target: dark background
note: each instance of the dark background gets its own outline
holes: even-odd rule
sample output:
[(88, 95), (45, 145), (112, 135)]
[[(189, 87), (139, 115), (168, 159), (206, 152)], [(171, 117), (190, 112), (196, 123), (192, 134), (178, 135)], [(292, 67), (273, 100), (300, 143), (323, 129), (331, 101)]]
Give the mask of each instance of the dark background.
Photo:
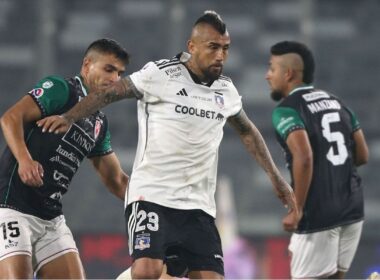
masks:
[[(362, 239), (348, 278), (364, 278), (380, 264), (380, 203), (379, 176), (380, 150), (378, 81), (380, 77), (380, 17), (380, 1), (376, 0), (194, 0), (107, 0), (0, 0), (0, 114), (28, 92), (39, 79), (50, 74), (70, 76), (79, 72), (84, 51), (91, 42), (99, 38), (108, 37), (118, 40), (131, 54), (131, 63), (126, 72), (130, 73), (142, 67), (147, 61), (170, 57), (185, 49), (191, 26), (204, 10), (216, 10), (226, 22), (232, 41), (229, 60), (225, 68), (225, 74), (231, 77), (243, 98), (245, 111), (262, 132), (277, 164), (288, 178), (281, 149), (276, 142), (271, 125), (271, 112), (275, 105), (269, 97), (269, 89), (264, 78), (268, 65), (269, 47), (277, 41), (288, 39), (305, 41), (314, 52), (317, 63), (315, 86), (329, 91), (341, 97), (357, 114), (366, 135), (370, 150), (370, 163), (360, 169), (365, 188), (366, 218)], [(265, 174), (247, 154), (234, 131), (227, 127), (220, 151), (219, 176), (228, 191), (217, 201), (220, 213), (218, 217), (226, 251), (237, 246), (237, 236), (243, 236), (253, 247), (255, 260), (238, 266), (255, 268), (244, 278), (288, 278), (286, 245), (289, 237), (281, 228), (281, 217), (286, 213), (273, 194), (271, 185)], [(76, 237), (89, 278), (113, 278), (130, 264), (126, 248), (124, 229), (123, 203), (108, 193), (86, 161), (74, 179), (69, 192), (64, 199), (64, 209), (67, 221)], [(137, 140), (136, 102), (130, 99), (112, 105), (105, 109), (110, 121), (113, 147), (127, 172), (131, 172)], [(0, 149), (5, 147), (4, 137), (0, 135)], [(274, 267), (278, 267), (278, 274), (271, 274)]]

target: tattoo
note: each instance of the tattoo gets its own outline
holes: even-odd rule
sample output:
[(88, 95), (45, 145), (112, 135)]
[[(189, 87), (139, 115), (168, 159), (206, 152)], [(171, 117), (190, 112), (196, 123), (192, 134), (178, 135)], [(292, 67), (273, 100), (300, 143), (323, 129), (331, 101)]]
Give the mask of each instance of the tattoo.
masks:
[(135, 97), (139, 99), (143, 96), (136, 88), (129, 76), (128, 76), (115, 83), (104, 91), (98, 91), (90, 94), (83, 99), (67, 112), (62, 115), (63, 117), (67, 119), (71, 122), (74, 122), (84, 117), (88, 116), (92, 114), (101, 108), (111, 103), (127, 98)]
[(241, 135), (242, 135), (250, 133), (251, 129), (251, 122), (247, 116), (244, 110), (242, 109), (238, 114), (228, 119), (229, 123), (236, 129), (240, 136)]
[(274, 186), (279, 193), (283, 195), (288, 196), (290, 191), (288, 185), (281, 175), (274, 163), (270, 153), (264, 140), (261, 134), (254, 124), (250, 120), (247, 116), (243, 109), (239, 114), (228, 119), (229, 122), (239, 134), (242, 141), (252, 156), (254, 157), (270, 178)]
[(138, 99), (140, 99), (144, 96), (143, 95), (140, 91), (139, 92), (133, 82), (129, 76), (125, 77), (126, 78), (121, 79), (121, 84), (123, 85), (126, 99), (127, 98), (130, 98), (134, 97)]

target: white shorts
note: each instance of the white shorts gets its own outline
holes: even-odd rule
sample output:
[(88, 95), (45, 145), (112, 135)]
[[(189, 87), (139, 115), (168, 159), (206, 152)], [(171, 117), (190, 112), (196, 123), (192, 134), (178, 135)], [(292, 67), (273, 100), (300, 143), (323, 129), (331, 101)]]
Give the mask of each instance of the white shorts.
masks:
[(291, 275), (293, 279), (329, 277), (339, 271), (346, 272), (350, 267), (351, 263), (356, 252), (362, 231), (363, 221), (360, 222), (338, 227), (328, 230), (306, 234), (299, 234), (293, 233), (290, 241), (289, 250), (292, 254), (291, 261)]
[(6, 208), (0, 208), (0, 261), (8, 257), (22, 254), (31, 256), (33, 269), (35, 273), (45, 264), (60, 256), (70, 252), (78, 252), (76, 245), (71, 232), (66, 223), (63, 215), (57, 217), (51, 220), (44, 220), (34, 216), (22, 213), (18, 211)]

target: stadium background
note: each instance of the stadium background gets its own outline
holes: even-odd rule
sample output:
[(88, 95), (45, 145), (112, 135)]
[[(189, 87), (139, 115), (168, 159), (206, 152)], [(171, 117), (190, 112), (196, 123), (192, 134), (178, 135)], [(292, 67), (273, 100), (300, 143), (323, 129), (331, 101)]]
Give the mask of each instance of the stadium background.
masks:
[[(380, 269), (380, 191), (379, 187), (380, 151), (379, 112), (380, 96), (377, 91), (380, 72), (380, 0), (244, 0), (110, 0), (0, 0), (0, 114), (26, 93), (39, 78), (49, 74), (68, 76), (79, 72), (83, 52), (90, 42), (101, 37), (109, 37), (120, 41), (133, 56), (127, 73), (137, 70), (148, 61), (171, 57), (184, 49), (193, 21), (205, 10), (212, 9), (220, 13), (227, 24), (232, 40), (229, 60), (225, 68), (225, 74), (231, 77), (243, 98), (245, 110), (262, 132), (276, 161), (284, 174), (288, 174), (285, 168), (282, 152), (275, 141), (270, 119), (274, 103), (270, 100), (268, 87), (264, 78), (268, 63), (268, 49), (275, 42), (286, 39), (302, 40), (312, 47), (317, 63), (316, 86), (330, 91), (343, 98), (357, 114), (368, 139), (370, 151), (370, 163), (360, 169), (365, 188), (366, 218), (362, 240), (347, 278), (364, 278), (372, 271)], [(219, 209), (218, 221), (224, 241), (227, 278), (285, 278), (289, 276), (288, 260), (286, 248), (289, 235), (281, 230), (281, 218), (285, 212), (273, 194), (271, 186), (263, 171), (249, 158), (234, 131), (226, 127), (224, 140), (220, 150), (218, 205)], [(64, 198), (64, 210), (68, 223), (74, 233), (89, 278), (113, 278), (131, 264), (127, 252), (123, 214), (123, 204), (106, 191), (87, 161), (74, 179), (69, 192)], [(132, 167), (137, 140), (136, 104), (130, 100), (111, 105), (104, 110), (110, 119), (113, 148), (120, 158), (123, 166), (129, 173)], [(6, 146), (1, 133), (0, 148)]]

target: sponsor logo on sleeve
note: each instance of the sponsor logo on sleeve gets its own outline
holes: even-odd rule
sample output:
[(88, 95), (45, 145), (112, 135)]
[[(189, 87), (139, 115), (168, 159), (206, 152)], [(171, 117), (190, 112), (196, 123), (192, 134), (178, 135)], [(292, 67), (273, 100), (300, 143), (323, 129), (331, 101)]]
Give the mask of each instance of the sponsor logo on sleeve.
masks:
[(215, 100), (216, 104), (220, 109), (224, 109), (224, 98), (222, 94), (218, 92), (215, 92), (216, 96), (215, 94)]
[(38, 98), (40, 98), (44, 93), (44, 89), (40, 88), (36, 88), (34, 89), (30, 91), (29, 90), (29, 94), (30, 94), (35, 97)]
[(101, 128), (101, 122), (100, 120), (96, 120), (94, 131), (94, 138), (97, 139), (99, 135)]
[(53, 83), (52, 81), (48, 80), (46, 81), (42, 84), (42, 88), (47, 89), (51, 88), (54, 84)]

